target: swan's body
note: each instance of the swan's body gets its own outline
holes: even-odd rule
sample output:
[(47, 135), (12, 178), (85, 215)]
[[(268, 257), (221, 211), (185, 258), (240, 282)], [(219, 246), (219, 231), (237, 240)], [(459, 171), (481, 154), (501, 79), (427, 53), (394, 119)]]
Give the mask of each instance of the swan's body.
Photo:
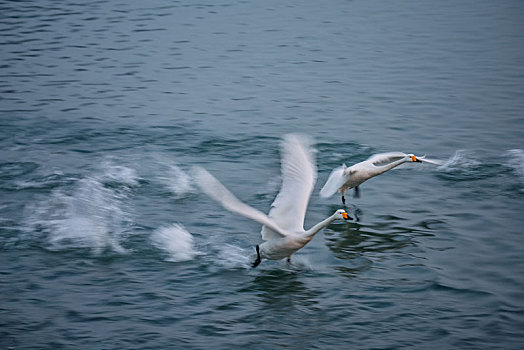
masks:
[(307, 207), (316, 179), (317, 173), (314, 161), (314, 153), (309, 141), (305, 136), (290, 134), (285, 137), (282, 143), (281, 156), (282, 187), (272, 205), (268, 215), (240, 201), (215, 178), (203, 168), (194, 166), (194, 174), (197, 185), (207, 194), (229, 210), (258, 222), (263, 225), (261, 233), (265, 242), (257, 247), (257, 259), (252, 266), (257, 266), (263, 258), (275, 260), (287, 258), (303, 247), (322, 229), (337, 219), (349, 220), (346, 210), (339, 209), (332, 215), (314, 226), (308, 230), (304, 230), (304, 220)]
[(366, 160), (348, 167), (344, 164), (340, 167), (334, 169), (320, 192), (321, 197), (327, 198), (337, 192), (341, 192), (343, 204), (345, 204), (345, 193), (350, 189), (354, 188), (358, 197), (358, 186), (367, 180), (375, 176), (379, 175), (400, 165), (407, 162), (425, 162), (440, 165), (439, 161), (427, 159), (424, 157), (418, 157), (412, 154), (407, 154), (400, 152), (390, 152), (377, 154), (372, 156)]

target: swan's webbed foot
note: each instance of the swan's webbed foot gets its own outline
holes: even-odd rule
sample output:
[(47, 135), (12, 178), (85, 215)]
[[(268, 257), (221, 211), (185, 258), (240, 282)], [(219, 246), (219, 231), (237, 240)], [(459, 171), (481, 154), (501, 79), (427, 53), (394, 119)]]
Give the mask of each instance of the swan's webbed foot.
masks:
[(346, 196), (342, 195), (342, 203), (344, 207), (346, 206), (346, 202), (345, 197)]
[(261, 258), (260, 254), (259, 245), (256, 245), (257, 258), (256, 259), (253, 263), (252, 266), (254, 268), (258, 266), (261, 262)]

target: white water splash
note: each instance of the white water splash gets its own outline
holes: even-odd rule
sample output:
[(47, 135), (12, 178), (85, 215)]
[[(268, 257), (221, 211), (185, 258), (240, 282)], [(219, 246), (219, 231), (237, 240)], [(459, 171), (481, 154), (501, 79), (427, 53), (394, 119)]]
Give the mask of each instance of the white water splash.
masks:
[(506, 164), (510, 167), (515, 174), (520, 178), (520, 180), (524, 182), (524, 150), (520, 149), (511, 149), (513, 150), (509, 150), (506, 152), (508, 160)]
[(110, 161), (104, 161), (101, 166), (101, 174), (95, 176), (99, 181), (104, 182), (115, 182), (123, 185), (132, 187), (138, 185), (139, 176), (137, 174), (136, 170), (125, 166), (115, 165)]
[(149, 176), (168, 189), (171, 193), (177, 197), (182, 197), (194, 191), (194, 189), (191, 177), (182, 169), (184, 168), (180, 166), (174, 161), (165, 155), (157, 154), (153, 156), (153, 162), (149, 164), (150, 170), (152, 172)]
[(228, 244), (223, 244), (220, 248), (217, 258), (217, 262), (224, 267), (229, 268), (247, 268), (251, 267), (252, 263), (255, 259), (256, 255), (254, 247), (250, 250), (245, 249), (234, 245)]
[(436, 169), (446, 172), (453, 172), (459, 170), (464, 170), (478, 168), (482, 163), (476, 159), (472, 151), (465, 150), (457, 150), (455, 154), (443, 164)]
[(127, 253), (126, 249), (122, 247), (121, 242), (126, 233), (126, 230), (132, 223), (128, 210), (124, 204), (129, 195), (130, 187), (138, 184), (136, 173), (133, 169), (104, 162), (99, 172), (92, 176), (77, 180), (71, 191), (62, 189), (53, 191), (46, 199), (28, 206), (27, 225), (26, 230), (32, 233), (43, 232), (46, 236), (47, 244), (50, 249), (59, 250), (71, 248), (91, 248), (95, 254), (99, 254), (108, 249), (118, 253)]
[(168, 261), (178, 262), (190, 260), (200, 253), (194, 249), (194, 238), (181, 224), (174, 224), (169, 226), (160, 228), (154, 231), (151, 237), (152, 244), (168, 253), (169, 255)]
[(160, 179), (168, 188), (174, 195), (178, 196), (182, 196), (192, 191), (193, 189), (192, 182), (190, 176), (186, 173), (178, 166), (174, 164), (168, 165), (167, 177), (160, 177)]

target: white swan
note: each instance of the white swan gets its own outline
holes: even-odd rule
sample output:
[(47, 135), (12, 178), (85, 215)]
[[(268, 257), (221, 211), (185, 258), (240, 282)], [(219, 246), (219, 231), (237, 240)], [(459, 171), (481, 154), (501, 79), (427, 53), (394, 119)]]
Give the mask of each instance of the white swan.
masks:
[(426, 159), (425, 156), (419, 157), (412, 154), (407, 154), (400, 152), (390, 152), (377, 154), (372, 156), (366, 160), (348, 167), (344, 164), (340, 167), (334, 169), (323, 187), (320, 191), (320, 196), (324, 198), (330, 197), (337, 192), (342, 192), (342, 201), (345, 206), (345, 194), (349, 189), (354, 188), (356, 198), (359, 195), (358, 186), (367, 180), (407, 162), (425, 162), (438, 165), (441, 165), (441, 161)]
[(316, 180), (317, 172), (314, 162), (314, 151), (308, 138), (302, 135), (290, 134), (285, 136), (281, 145), (281, 163), (282, 181), (281, 190), (274, 200), (268, 215), (240, 201), (214, 177), (202, 167), (193, 166), (193, 174), (196, 182), (200, 189), (229, 210), (263, 224), (261, 232), (264, 243), (256, 246), (257, 258), (253, 264), (255, 268), (264, 259), (278, 260), (285, 258), (289, 260), (292, 254), (303, 247), (322, 229), (337, 219), (351, 220), (346, 211), (342, 209), (337, 210), (334, 214), (307, 230), (303, 228), (306, 209)]

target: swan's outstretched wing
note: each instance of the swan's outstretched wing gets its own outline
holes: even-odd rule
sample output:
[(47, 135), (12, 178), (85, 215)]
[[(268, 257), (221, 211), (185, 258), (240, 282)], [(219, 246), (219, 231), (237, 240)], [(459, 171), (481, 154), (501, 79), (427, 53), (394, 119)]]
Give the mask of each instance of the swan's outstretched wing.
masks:
[(265, 214), (254, 208), (242, 202), (237, 198), (212, 175), (208, 171), (203, 168), (195, 165), (192, 169), (192, 173), (196, 183), (202, 191), (221, 204), (224, 208), (258, 222), (263, 225), (269, 227), (273, 232), (281, 237), (287, 234)]
[[(292, 232), (298, 232), (303, 231), (304, 219), (310, 196), (315, 184), (317, 175), (317, 171), (315, 163), (315, 151), (312, 145), (312, 141), (304, 135), (294, 134), (289, 134), (284, 137), (281, 146), (281, 164), (282, 182), (281, 189), (279, 193), (272, 204), (269, 214), (269, 218), (285, 231)], [(262, 230), (262, 237), (267, 240), (272, 236), (272, 232), (268, 231), (272, 228), (267, 225)]]
[(320, 196), (324, 198), (330, 197), (334, 194), (345, 184), (348, 179), (347, 167), (344, 165), (333, 169), (328, 178), (328, 179), (320, 191)]

